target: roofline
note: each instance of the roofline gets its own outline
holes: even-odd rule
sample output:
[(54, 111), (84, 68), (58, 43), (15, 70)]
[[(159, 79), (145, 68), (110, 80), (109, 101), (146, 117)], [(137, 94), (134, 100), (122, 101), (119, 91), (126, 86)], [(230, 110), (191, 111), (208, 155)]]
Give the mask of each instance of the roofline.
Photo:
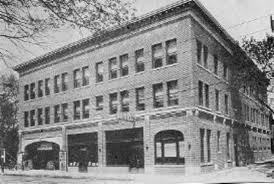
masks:
[(63, 52), (67, 52), (71, 49), (77, 48), (84, 45), (93, 40), (100, 39), (105, 42), (104, 38), (106, 35), (112, 32), (118, 31), (121, 29), (127, 28), (128, 26), (139, 23), (149, 18), (151, 18), (155, 16), (173, 9), (192, 2), (211, 20), (224, 35), (233, 45), (237, 44), (237, 43), (225, 30), (221, 25), (205, 7), (201, 4), (199, 0), (179, 0), (179, 1), (153, 11), (139, 17), (133, 19), (120, 25), (112, 27), (106, 30), (94, 35), (84, 38), (72, 43), (66, 45), (62, 47), (55, 50), (49, 52), (43, 55), (37, 57), (26, 62), (20, 64), (13, 67), (14, 70), (20, 73), (20, 72), (25, 71), (24, 67), (25, 68), (33, 64), (39, 64), (39, 62), (42, 62), (48, 59), (52, 60), (51, 57), (53, 57), (58, 54), (62, 55)]

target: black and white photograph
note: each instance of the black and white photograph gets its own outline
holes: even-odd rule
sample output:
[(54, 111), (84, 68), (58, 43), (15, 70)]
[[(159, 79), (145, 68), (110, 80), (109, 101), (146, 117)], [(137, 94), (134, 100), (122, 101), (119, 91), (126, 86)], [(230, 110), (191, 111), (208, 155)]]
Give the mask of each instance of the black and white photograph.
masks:
[(274, 0), (0, 0), (0, 184), (173, 184), (196, 183), (274, 183)]

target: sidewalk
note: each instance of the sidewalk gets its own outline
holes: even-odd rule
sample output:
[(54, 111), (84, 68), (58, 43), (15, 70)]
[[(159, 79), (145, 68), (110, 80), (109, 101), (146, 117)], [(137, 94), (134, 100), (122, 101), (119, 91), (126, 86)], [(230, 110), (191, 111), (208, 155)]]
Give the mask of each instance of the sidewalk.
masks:
[(236, 182), (268, 182), (273, 183), (274, 179), (267, 177), (265, 173), (261, 172), (251, 168), (243, 167), (237, 167), (235, 168), (227, 169), (204, 174), (188, 176), (180, 175), (168, 175), (146, 174), (129, 174), (107, 173), (70, 173), (59, 171), (32, 170), (28, 171), (12, 171), (6, 170), (5, 175), (14, 176), (19, 176), (42, 177), (63, 178), (80, 179), (103, 180), (113, 180), (133, 182), (142, 183), (150, 183), (148, 184), (155, 183), (160, 184), (179, 183), (192, 182), (213, 183)]

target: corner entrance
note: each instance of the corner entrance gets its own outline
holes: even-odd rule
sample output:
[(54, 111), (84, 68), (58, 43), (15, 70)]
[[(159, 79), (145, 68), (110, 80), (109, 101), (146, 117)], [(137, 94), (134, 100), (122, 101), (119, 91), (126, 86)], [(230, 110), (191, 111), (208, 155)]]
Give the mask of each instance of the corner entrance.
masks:
[(58, 170), (59, 168), (59, 149), (60, 151), (59, 145), (51, 142), (37, 142), (26, 146), (24, 156), (24, 166), (30, 169), (35, 169), (40, 170), (38, 169)]
[(143, 128), (132, 128), (134, 129), (129, 129), (110, 131), (106, 131), (106, 156), (107, 166), (122, 167), (128, 167), (131, 169), (135, 168), (139, 169), (140, 168), (144, 168), (144, 156), (143, 135)]

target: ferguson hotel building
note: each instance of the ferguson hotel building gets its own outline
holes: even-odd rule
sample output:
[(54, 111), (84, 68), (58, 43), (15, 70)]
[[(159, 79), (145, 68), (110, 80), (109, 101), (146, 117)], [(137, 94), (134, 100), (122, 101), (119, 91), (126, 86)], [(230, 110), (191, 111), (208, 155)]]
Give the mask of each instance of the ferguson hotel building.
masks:
[[(93, 172), (118, 172), (173, 173), (186, 174), (207, 172), (224, 168), (243, 165), (270, 158), (270, 145), (269, 112), (263, 104), (266, 103), (266, 91), (256, 91), (252, 85), (247, 84), (237, 91), (231, 84), (234, 71), (232, 61), (236, 59), (235, 52), (245, 54), (236, 43), (204, 7), (197, 0), (183, 0), (152, 12), (125, 24), (76, 42), (14, 67), (20, 75), (19, 114), (20, 129), (19, 133), (20, 141), (19, 145), (18, 162), (31, 169), (57, 169), (66, 171)], [(250, 63), (260, 72), (250, 59)]]

